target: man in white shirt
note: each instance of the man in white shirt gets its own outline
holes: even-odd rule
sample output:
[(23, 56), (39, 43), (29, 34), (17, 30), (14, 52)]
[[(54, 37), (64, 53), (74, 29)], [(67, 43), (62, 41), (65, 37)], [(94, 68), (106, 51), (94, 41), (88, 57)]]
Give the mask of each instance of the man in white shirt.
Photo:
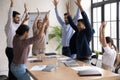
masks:
[(27, 11), (26, 4), (24, 4), (24, 8), (25, 8), (24, 14), (21, 20), (20, 17), (20, 13), (16, 11), (13, 11), (13, 6), (14, 0), (9, 0), (11, 1), (10, 8), (8, 13), (8, 17), (7, 24), (5, 26), (5, 32), (7, 39), (7, 43), (6, 52), (5, 50), (6, 54), (7, 58), (8, 56), (8, 61), (9, 69), (8, 76), (8, 80), (17, 80), (14, 76), (10, 70), (10, 66), (13, 58), (13, 38), (15, 34), (15, 32), (19, 26), (27, 20), (25, 15), (27, 15)]

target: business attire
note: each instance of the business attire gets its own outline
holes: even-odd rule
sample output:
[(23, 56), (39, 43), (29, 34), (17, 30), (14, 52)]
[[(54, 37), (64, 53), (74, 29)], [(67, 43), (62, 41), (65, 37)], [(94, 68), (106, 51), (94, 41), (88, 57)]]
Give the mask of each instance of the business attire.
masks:
[(29, 45), (37, 41), (38, 39), (39, 41), (39, 35), (37, 35), (31, 38), (21, 40), (19, 35), (15, 35), (14, 39), (13, 40), (13, 49), (14, 55), (13, 60), (11, 65), (11, 69), (12, 73), (16, 76), (18, 80), (30, 80), (30, 77), (26, 71), (26, 64), (29, 52), (30, 48), (29, 46), (31, 46)]
[(77, 27), (73, 22), (71, 16), (68, 16), (68, 19), (72, 28), (76, 31), (75, 32), (72, 37), (70, 41), (70, 47), (71, 51), (74, 51), (71, 53), (77, 54), (77, 59), (83, 61), (87, 63), (89, 63), (89, 58), (92, 54), (92, 51), (90, 49), (89, 44), (93, 36), (94, 30), (91, 25), (88, 18), (86, 13), (84, 11), (82, 12), (81, 13), (84, 21), (85, 29), (84, 29), (80, 31), (79, 31)]
[(117, 54), (114, 48), (112, 49), (108, 46), (104, 47), (103, 46), (104, 52), (102, 58), (102, 68), (108, 70), (112, 71), (113, 69), (114, 71), (114, 63), (116, 58), (116, 54)]
[[(74, 32), (74, 31), (71, 26), (70, 24), (66, 24), (61, 18), (59, 15), (57, 8), (56, 6), (55, 10), (56, 16), (58, 21), (62, 27), (62, 47), (63, 45), (62, 50), (62, 54), (69, 57), (72, 57), (69, 45), (70, 40)], [(78, 8), (77, 14), (75, 18), (74, 23), (77, 24), (77, 21), (79, 17), (79, 14), (80, 12)]]
[(22, 19), (20, 23), (18, 24), (14, 23), (12, 18), (14, 17), (12, 17), (13, 11), (13, 7), (10, 7), (8, 14), (8, 18), (7, 23), (5, 26), (5, 32), (7, 40), (7, 46), (5, 52), (8, 59), (9, 70), (8, 75), (8, 80), (16, 80), (16, 79), (12, 73), (11, 74), (10, 67), (14, 54), (13, 56), (13, 43), (12, 45), (14, 34), (15, 36), (15, 32), (20, 25), (24, 18), (25, 18), (25, 14), (24, 14)]

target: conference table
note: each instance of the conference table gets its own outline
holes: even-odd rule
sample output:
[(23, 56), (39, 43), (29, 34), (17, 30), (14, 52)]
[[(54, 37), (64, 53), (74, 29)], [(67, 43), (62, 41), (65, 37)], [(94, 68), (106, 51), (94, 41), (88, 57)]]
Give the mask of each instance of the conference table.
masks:
[[(54, 58), (50, 58), (46, 57), (48, 58), (44, 58), (43, 57), (42, 62), (36, 61), (37, 62), (31, 61), (27, 61), (27, 70), (30, 75), (31, 75), (34, 80), (120, 80), (120, 75), (114, 73), (110, 71), (105, 70), (101, 68), (97, 68), (97, 70), (103, 75), (101, 76), (80, 76), (78, 75), (78, 71), (77, 71), (73, 69), (71, 68), (73, 67), (67, 67), (64, 63), (57, 60), (58, 58), (58, 57), (56, 58), (52, 57)], [(54, 68), (56, 69), (50, 72), (48, 72), (41, 70), (30, 70), (35, 66), (45, 65), (52, 64), (56, 64), (57, 62), (57, 68)], [(84, 68), (86, 66), (91, 66), (92, 68), (92, 65), (88, 64), (85, 63), (81, 61), (77, 61), (77, 63), (80, 65), (78, 66), (77, 67), (81, 66), (80, 67), (82, 66)], [(64, 56), (59, 55), (60, 58), (66, 57)], [(39, 58), (38, 56), (37, 58)], [(94, 68), (94, 65), (93, 67)]]

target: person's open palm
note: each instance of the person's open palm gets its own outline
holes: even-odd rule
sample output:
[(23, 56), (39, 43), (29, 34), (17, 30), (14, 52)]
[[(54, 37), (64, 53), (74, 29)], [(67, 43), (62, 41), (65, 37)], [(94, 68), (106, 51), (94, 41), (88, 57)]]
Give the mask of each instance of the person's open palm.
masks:
[(56, 8), (59, 2), (58, 0), (54, 0), (53, 3)]

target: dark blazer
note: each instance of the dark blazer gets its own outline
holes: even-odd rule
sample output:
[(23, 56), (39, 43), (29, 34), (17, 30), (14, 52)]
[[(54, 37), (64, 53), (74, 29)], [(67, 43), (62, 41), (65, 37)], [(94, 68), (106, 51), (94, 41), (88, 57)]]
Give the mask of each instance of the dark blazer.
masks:
[(92, 51), (90, 49), (89, 44), (93, 36), (94, 32), (94, 30), (91, 25), (88, 18), (86, 13), (84, 11), (82, 12), (81, 13), (84, 21), (85, 29), (81, 30), (83, 31), (78, 31), (77, 26), (74, 24), (72, 19), (71, 16), (68, 16), (68, 19), (71, 26), (75, 31), (75, 32), (72, 37), (70, 41), (70, 47), (71, 51), (73, 54), (77, 54), (77, 59), (80, 59), (88, 57), (92, 55)]

